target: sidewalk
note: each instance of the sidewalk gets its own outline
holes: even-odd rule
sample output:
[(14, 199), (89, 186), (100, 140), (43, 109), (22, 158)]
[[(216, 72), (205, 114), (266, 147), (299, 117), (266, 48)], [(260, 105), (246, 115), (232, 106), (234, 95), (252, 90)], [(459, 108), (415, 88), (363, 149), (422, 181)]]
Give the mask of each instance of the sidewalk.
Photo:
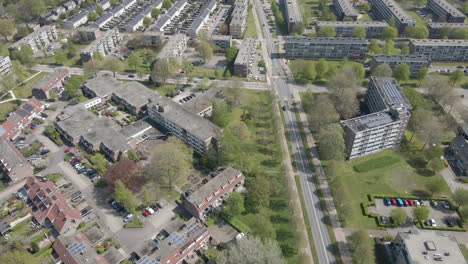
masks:
[(303, 109), (299, 94), (296, 89), (292, 89), (296, 103), (297, 110), (299, 114), (300, 121), (302, 124), (303, 128), (307, 141), (307, 146), (310, 150), (313, 158), (313, 163), (318, 180), (320, 185), (318, 186), (322, 191), (328, 212), (329, 217), (339, 249), (341, 256), (342, 262), (345, 264), (352, 264), (352, 259), (349, 251), (347, 246), (346, 235), (341, 226), (329, 187), (326, 179), (324, 173), (323, 168), (320, 161), (314, 138), (313, 138), (310, 130), (309, 129), (309, 125), (306, 114)]
[(452, 193), (453, 193), (458, 189), (463, 189), (468, 190), (468, 184), (458, 181), (450, 168), (446, 168), (441, 171), (441, 174), (449, 187)]

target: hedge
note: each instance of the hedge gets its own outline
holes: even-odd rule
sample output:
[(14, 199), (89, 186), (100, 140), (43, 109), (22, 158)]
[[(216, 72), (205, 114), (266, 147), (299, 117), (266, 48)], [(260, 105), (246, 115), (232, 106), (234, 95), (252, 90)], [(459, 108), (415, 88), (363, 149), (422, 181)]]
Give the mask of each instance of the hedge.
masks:
[(353, 166), (354, 170), (357, 172), (366, 172), (377, 169), (389, 166), (397, 163), (401, 160), (399, 158), (391, 156), (383, 156), (381, 157), (365, 161)]

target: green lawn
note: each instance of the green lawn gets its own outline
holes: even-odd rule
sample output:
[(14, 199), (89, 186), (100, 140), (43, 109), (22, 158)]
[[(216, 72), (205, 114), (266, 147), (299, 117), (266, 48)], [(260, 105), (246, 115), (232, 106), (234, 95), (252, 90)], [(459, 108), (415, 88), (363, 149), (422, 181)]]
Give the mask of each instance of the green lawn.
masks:
[(360, 21), (373, 21), (371, 17), (366, 13), (360, 13), (361, 17), (357, 20)]
[[(88, 46), (89, 45), (81, 44), (75, 44), (76, 50), (75, 56), (74, 56), (70, 58), (67, 57), (67, 58), (63, 65), (66, 66), (81, 66), (81, 61), (80, 54), (81, 50)], [(38, 59), (38, 63), (43, 64), (55, 64), (55, 60), (54, 56), (48, 56), (50, 57)]]
[(16, 109), (16, 108), (20, 105), (15, 102), (17, 101), (11, 101), (9, 102), (0, 104), (0, 120), (5, 120), (8, 114), (12, 111)]
[[(151, 71), (151, 65), (154, 60), (159, 53), (162, 47), (162, 44), (160, 47), (154, 48), (148, 49), (150, 48), (138, 48), (133, 51), (133, 53), (137, 54), (141, 59), (142, 63), (140, 66), (144, 71), (148, 75)], [(125, 72), (134, 72), (135, 70), (134, 68), (129, 66), (128, 63), (128, 59), (123, 60)]]
[(298, 0), (299, 2), (299, 6), (303, 17), (315, 17), (319, 16), (319, 0)]
[[(468, 88), (468, 75), (465, 74), (462, 79), (461, 81), (455, 83), (454, 88)], [(450, 83), (452, 82), (448, 79), (450, 78), (450, 74), (448, 73), (433, 73), (430, 75), (439, 75), (441, 78), (449, 80), (449, 81)]]
[(405, 11), (414, 19), (415, 19), (417, 24), (421, 24), (426, 25), (428, 22), (419, 15), (414, 11), (410, 10)]
[(48, 75), (50, 73), (44, 72), (42, 72), (40, 73), (22, 85), (21, 85), (17, 87), (13, 90), (14, 93), (17, 98), (24, 99), (28, 98), (32, 96), (32, 89), (34, 85), (40, 81), (43, 77)]
[(244, 36), (245, 38), (250, 37), (254, 38), (258, 38), (257, 30), (255, 24), (254, 18), (253, 15), (251, 7), (248, 12), (247, 21), (247, 25), (246, 30)]
[[(313, 83), (317, 85), (324, 85), (329, 82), (325, 79), (317, 80), (309, 80), (301, 78), (296, 78), (302, 74), (298, 74), (297, 67), (294, 67), (296, 64), (298, 60), (290, 60), (289, 67), (295, 77), (297, 82), (302, 83), (306, 82), (309, 83)], [(343, 61), (327, 61), (329, 69), (331, 67), (335, 67), (337, 73), (339, 67), (343, 66)], [(361, 63), (356, 62), (352, 61), (348, 61), (347, 64), (348, 65), (352, 66), (363, 67)], [(314, 59), (306, 59), (306, 61), (312, 61), (316, 64), (318, 60)]]

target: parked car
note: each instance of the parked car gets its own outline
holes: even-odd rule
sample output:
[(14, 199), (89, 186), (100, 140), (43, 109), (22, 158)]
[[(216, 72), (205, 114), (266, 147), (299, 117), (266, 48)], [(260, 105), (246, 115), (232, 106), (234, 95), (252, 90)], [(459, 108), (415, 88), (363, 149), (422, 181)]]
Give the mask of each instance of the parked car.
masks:
[(135, 215), (133, 214), (129, 214), (125, 216), (123, 220), (125, 223), (126, 223), (132, 220), (133, 218), (134, 220)]
[(66, 153), (72, 152), (71, 151), (71, 149), (69, 148), (67, 148), (63, 151)]
[(158, 207), (162, 209), (163, 208), (168, 204), (168, 202), (164, 200), (160, 200), (162, 201), (157, 202)]
[(403, 206), (407, 207), (409, 205), (407, 201), (408, 200), (402, 200), (403, 204)]
[(383, 201), (385, 206), (390, 206), (391, 204), (391, 202), (389, 198), (384, 198)]
[(391, 204), (395, 206), (397, 205), (397, 203), (396, 199), (392, 198), (393, 199), (390, 199)]
[(420, 206), (420, 202), (418, 200), (414, 200), (414, 205), (418, 207)]
[(413, 200), (409, 199), (407, 199), (407, 202), (409, 206), (414, 206), (415, 202)]
[(431, 206), (435, 207), (439, 206), (438, 205), (437, 201), (433, 200), (430, 202)]
[(390, 221), (389, 217), (383, 216), (381, 216), (381, 220), (382, 224), (388, 224)]
[(443, 208), (448, 209), (450, 209), (450, 206), (448, 202), (444, 201), (442, 204)]
[(36, 130), (36, 127), (32, 125), (30, 125), (29, 128), (34, 130), (35, 128)]
[(448, 227), (454, 227), (458, 225), (457, 221), (456, 220), (451, 218), (447, 218), (446, 220), (445, 218), (445, 221)]
[(426, 205), (425, 201), (421, 200), (419, 200), (421, 206), (425, 206)]
[(436, 227), (437, 225), (435, 220), (433, 219), (426, 219), (424, 223), (426, 226), (431, 226)]
[(403, 200), (400, 198), (395, 199), (397, 200), (397, 205), (401, 207), (402, 206), (404, 206)]

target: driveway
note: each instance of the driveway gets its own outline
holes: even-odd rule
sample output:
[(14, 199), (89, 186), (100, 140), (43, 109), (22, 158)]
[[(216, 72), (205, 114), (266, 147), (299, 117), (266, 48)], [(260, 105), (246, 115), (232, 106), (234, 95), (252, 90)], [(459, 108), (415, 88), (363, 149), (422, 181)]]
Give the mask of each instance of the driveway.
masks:
[(446, 182), (450, 189), (453, 194), (457, 189), (463, 189), (468, 190), (468, 184), (461, 182), (457, 179), (451, 168), (449, 167), (450, 168), (445, 168), (445, 169), (441, 171), (441, 173)]

